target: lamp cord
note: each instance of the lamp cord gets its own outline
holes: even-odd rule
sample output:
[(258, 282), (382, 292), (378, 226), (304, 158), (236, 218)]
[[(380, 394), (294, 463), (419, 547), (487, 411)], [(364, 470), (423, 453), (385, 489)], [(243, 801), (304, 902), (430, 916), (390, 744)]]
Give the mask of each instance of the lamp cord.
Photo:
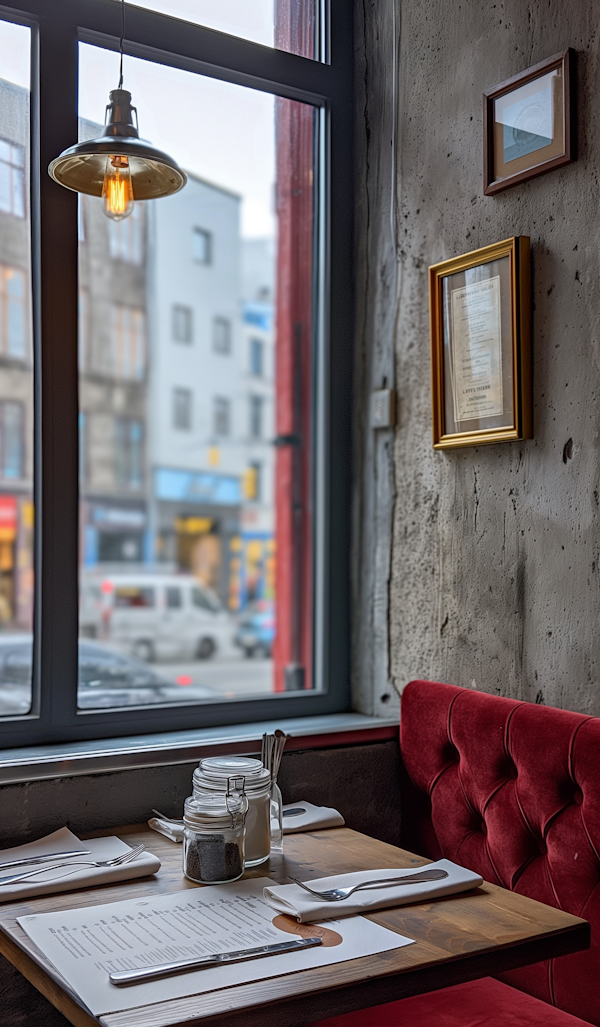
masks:
[(118, 88), (122, 90), (123, 82), (123, 54), (125, 30), (125, 0), (121, 0), (121, 26), (120, 49), (120, 71), (119, 84)]

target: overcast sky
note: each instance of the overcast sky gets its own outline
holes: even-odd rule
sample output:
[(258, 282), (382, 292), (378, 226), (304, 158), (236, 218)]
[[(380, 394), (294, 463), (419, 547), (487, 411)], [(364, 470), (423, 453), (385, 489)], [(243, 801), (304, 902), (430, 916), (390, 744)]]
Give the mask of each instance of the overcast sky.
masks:
[[(132, 91), (132, 101), (138, 110), (141, 135), (171, 154), (183, 168), (239, 194), (242, 198), (242, 232), (245, 237), (262, 237), (275, 235), (275, 220), (273, 210), (274, 176), (274, 97), (264, 93), (125, 56), (124, 67), (124, 87)], [(232, 31), (272, 46), (273, 26), (273, 0), (139, 0), (139, 5), (204, 23), (224, 31)], [(86, 119), (102, 122), (109, 91), (118, 85), (118, 54), (80, 43), (80, 75), (79, 114)], [(29, 29), (6, 22), (0, 22), (0, 77), (25, 87), (29, 86)]]

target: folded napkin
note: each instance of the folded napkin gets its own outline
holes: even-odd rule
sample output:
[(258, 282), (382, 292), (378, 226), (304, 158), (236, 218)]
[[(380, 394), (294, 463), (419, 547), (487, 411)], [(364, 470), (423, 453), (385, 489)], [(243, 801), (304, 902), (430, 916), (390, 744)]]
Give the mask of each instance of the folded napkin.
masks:
[(155, 817), (148, 820), (148, 826), (153, 830), (174, 842), (183, 842), (183, 825), (171, 820)]
[(264, 887), (264, 899), (275, 909), (281, 913), (293, 916), (300, 922), (319, 921), (364, 913), (379, 909), (426, 901), (466, 891), (480, 886), (484, 881), (480, 876), (446, 859), (441, 860), (421, 867), (364, 871), (310, 880), (306, 882), (312, 889), (322, 891), (338, 887), (350, 887), (361, 882), (381, 880), (396, 876), (406, 876), (419, 873), (426, 869), (438, 868), (447, 871), (449, 876), (441, 880), (415, 884), (391, 885), (376, 889), (358, 891), (344, 901), (327, 901), (311, 895), (296, 884)]
[[(159, 859), (149, 852), (143, 852), (130, 863), (114, 867), (99, 867), (83, 866), (79, 868), (51, 863), (44, 871), (22, 882), (9, 885), (2, 885), (3, 879), (21, 872), (26, 873), (37, 868), (35, 864), (20, 868), (0, 869), (0, 903), (31, 896), (62, 892), (132, 879), (156, 873), (161, 865)], [(130, 846), (116, 837), (109, 836), (82, 841), (65, 827), (35, 842), (0, 851), (0, 864), (10, 860), (49, 854), (54, 852), (90, 850), (90, 854), (73, 857), (68, 862), (79, 860), (104, 860), (114, 858), (129, 850)]]
[[(317, 806), (305, 801), (286, 804), (282, 808), (282, 821), (284, 834), (310, 830), (344, 826), (345, 822), (341, 814), (336, 810), (332, 808)], [(286, 816), (286, 811), (290, 811), (290, 815)], [(295, 811), (303, 811), (298, 813)]]

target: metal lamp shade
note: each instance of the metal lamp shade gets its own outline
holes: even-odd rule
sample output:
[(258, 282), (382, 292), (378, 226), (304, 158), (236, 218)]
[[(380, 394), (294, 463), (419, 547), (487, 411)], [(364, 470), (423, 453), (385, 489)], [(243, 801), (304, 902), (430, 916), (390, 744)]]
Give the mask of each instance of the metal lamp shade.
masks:
[(56, 183), (74, 191), (101, 197), (108, 156), (122, 156), (128, 158), (134, 196), (134, 200), (147, 200), (168, 196), (180, 190), (187, 183), (187, 176), (170, 156), (139, 137), (137, 127), (133, 125), (131, 101), (131, 93), (121, 89), (110, 92), (110, 103), (107, 108), (108, 116), (102, 137), (80, 142), (64, 151), (49, 165), (48, 172)]

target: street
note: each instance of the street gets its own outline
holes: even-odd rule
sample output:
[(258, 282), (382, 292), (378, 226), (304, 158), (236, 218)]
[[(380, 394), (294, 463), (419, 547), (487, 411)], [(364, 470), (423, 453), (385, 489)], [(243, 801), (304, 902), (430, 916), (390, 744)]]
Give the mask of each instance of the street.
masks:
[(266, 658), (248, 658), (236, 655), (223, 654), (204, 661), (172, 663), (157, 663), (152, 666), (160, 675), (179, 684), (200, 685), (211, 689), (230, 699), (249, 695), (271, 693), (272, 687), (273, 660)]

